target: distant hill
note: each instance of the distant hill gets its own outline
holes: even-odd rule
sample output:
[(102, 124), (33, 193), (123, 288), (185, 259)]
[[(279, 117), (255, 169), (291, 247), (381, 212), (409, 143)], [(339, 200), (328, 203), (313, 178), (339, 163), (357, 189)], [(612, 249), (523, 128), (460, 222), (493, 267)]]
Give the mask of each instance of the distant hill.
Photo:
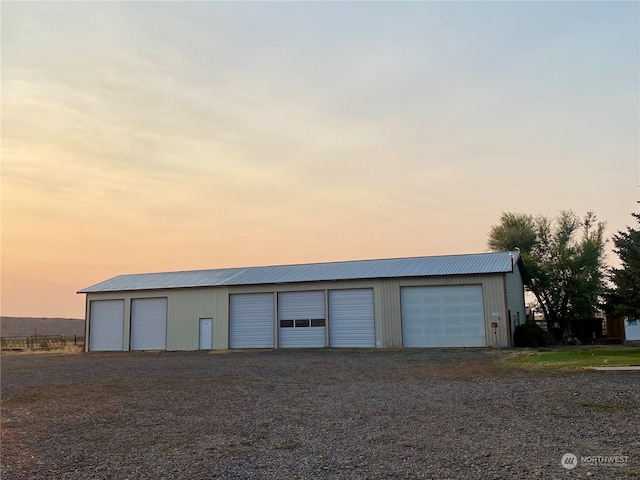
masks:
[(54, 318), (9, 317), (2, 316), (0, 319), (0, 336), (4, 337), (17, 336), (33, 336), (34, 332), (40, 335), (66, 335), (72, 338), (74, 334), (80, 337), (84, 337), (84, 327), (85, 323), (84, 319)]

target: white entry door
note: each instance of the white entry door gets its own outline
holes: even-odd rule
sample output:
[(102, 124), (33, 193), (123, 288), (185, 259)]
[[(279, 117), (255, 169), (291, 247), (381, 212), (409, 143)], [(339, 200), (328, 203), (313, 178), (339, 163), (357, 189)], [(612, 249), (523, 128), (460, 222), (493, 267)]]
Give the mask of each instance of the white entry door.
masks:
[(208, 350), (212, 349), (212, 318), (199, 318), (199, 350)]

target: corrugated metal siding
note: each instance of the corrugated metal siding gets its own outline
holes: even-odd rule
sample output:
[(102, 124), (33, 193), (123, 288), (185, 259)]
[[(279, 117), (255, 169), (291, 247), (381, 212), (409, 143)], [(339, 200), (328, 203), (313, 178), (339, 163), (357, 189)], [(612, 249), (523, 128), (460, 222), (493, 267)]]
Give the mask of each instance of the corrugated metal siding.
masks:
[(228, 299), (227, 289), (223, 287), (188, 290), (179, 290), (163, 291), (169, 298), (169, 315), (168, 330), (171, 338), (168, 342), (168, 350), (194, 350), (198, 348), (199, 328), (199, 318), (212, 318), (213, 340), (212, 349), (228, 349), (229, 329)]
[[(376, 330), (377, 340), (381, 341), (381, 347), (402, 347), (402, 341), (400, 292), (400, 288), (404, 286), (471, 285), (482, 285), (483, 289), (485, 324), (485, 330), (488, 346), (494, 346), (496, 342), (491, 327), (491, 321), (498, 321), (501, 326), (498, 330), (498, 340), (503, 347), (508, 345), (508, 337), (506, 329), (506, 317), (503, 279), (502, 275), (477, 275), (469, 276), (431, 277), (418, 279), (410, 278), (388, 280), (382, 281), (380, 292), (376, 299), (376, 308), (380, 308), (381, 313), (376, 319)], [(494, 320), (493, 315), (495, 311), (499, 317)]]
[(325, 282), (316, 282), (301, 284), (269, 285), (254, 285), (229, 287), (229, 292), (237, 293), (244, 292), (273, 292), (349, 288), (374, 288), (374, 300), (376, 347), (402, 347), (400, 286), (461, 285), (482, 285), (483, 289), (485, 321), (485, 328), (488, 346), (495, 346), (496, 340), (490, 327), (494, 320), (493, 313), (498, 313), (499, 317), (495, 321), (502, 322), (498, 332), (498, 340), (501, 346), (508, 346), (508, 336), (506, 330), (506, 303), (504, 295), (503, 275), (461, 275), (459, 276), (365, 280), (355, 281)]
[(275, 292), (361, 288), (374, 288), (375, 335), (377, 347), (402, 347), (400, 292), (400, 286), (459, 285), (468, 285), (479, 284), (483, 286), (483, 294), (487, 339), (487, 345), (494, 346), (496, 342), (490, 327), (495, 318), (491, 315), (496, 312), (499, 317), (498, 341), (502, 347), (508, 345), (506, 326), (507, 316), (503, 275), (459, 275), (461, 276), (362, 280), (355, 281), (321, 282), (269, 285), (256, 285), (225, 287), (148, 291), (119, 293), (94, 293), (87, 295), (87, 300), (118, 299), (125, 299), (125, 329), (123, 342), (126, 350), (129, 344), (130, 298), (168, 297), (168, 307), (167, 350), (198, 350), (198, 326), (199, 318), (213, 318), (214, 337), (213, 342), (213, 349), (228, 349), (229, 327), (228, 295), (232, 293)]
[(389, 347), (402, 347), (402, 341), (400, 295), (400, 282), (397, 280), (385, 280), (379, 282), (379, 286), (374, 286), (375, 329), (376, 333), (376, 347), (388, 348)]
[(218, 286), (270, 284), (386, 278), (461, 275), (495, 273), (503, 273), (511, 271), (513, 258), (518, 256), (517, 252), (492, 252), (494, 253), (386, 259), (309, 264), (190, 271), (186, 272), (169, 272), (142, 274), (121, 275), (84, 289), (78, 293), (145, 290)]
[(357, 280), (353, 281), (343, 281), (298, 283), (288, 284), (274, 284), (258, 285), (236, 286), (228, 287), (229, 293), (248, 293), (271, 292), (286, 292), (324, 290), (358, 288), (371, 288), (371, 286), (377, 284), (378, 280)]
[(167, 290), (132, 292), (98, 293), (88, 295), (88, 301), (118, 299), (125, 300), (125, 326), (123, 340), (123, 349), (128, 351), (129, 347), (131, 308), (131, 299), (138, 298), (148, 298), (167, 297), (167, 350), (197, 350), (199, 335), (199, 318), (213, 318), (213, 349), (227, 349), (229, 336), (228, 327), (228, 301), (227, 288), (223, 287), (214, 288)]
[[(124, 300), (124, 320), (123, 343), (122, 351), (129, 351), (130, 337), (130, 323), (131, 307), (130, 303), (131, 298), (148, 298), (156, 296), (159, 297), (166, 297), (167, 293), (154, 295), (154, 292), (148, 292), (132, 292), (131, 294), (115, 293), (102, 293), (88, 294), (87, 297), (89, 304), (93, 301), (98, 300)], [(91, 333), (90, 321), (87, 321), (88, 331), (89, 336)], [(87, 312), (87, 316), (90, 316), (90, 312)], [(85, 346), (85, 350), (87, 350), (86, 345)]]
[[(316, 290), (351, 289), (368, 288), (374, 288), (374, 292), (382, 283), (378, 280), (362, 280), (359, 281), (321, 282), (271, 285), (253, 285), (229, 287), (229, 293), (248, 293), (271, 292), (286, 292)], [(378, 324), (378, 318), (381, 311), (380, 295), (374, 294), (374, 313), (376, 321), (376, 346), (393, 346), (391, 345), (386, 345), (383, 338), (378, 332), (384, 332), (386, 327)]]
[(526, 322), (526, 316), (524, 296), (524, 288), (522, 278), (516, 266), (514, 273), (507, 273), (505, 276), (507, 291), (507, 300), (508, 308), (511, 312), (512, 326), (511, 335), (517, 326)]
[[(509, 346), (508, 326), (508, 315), (506, 302), (503, 276), (495, 276), (488, 282), (483, 290), (485, 305), (485, 330), (487, 338), (487, 346), (498, 347), (505, 347)], [(491, 326), (491, 322), (497, 322), (499, 326), (495, 334)]]

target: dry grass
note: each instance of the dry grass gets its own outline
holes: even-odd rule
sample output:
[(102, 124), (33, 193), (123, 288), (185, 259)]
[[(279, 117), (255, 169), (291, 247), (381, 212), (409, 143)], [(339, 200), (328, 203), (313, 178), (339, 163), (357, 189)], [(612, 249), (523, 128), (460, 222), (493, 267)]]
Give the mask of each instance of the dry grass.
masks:
[(640, 365), (640, 348), (636, 347), (610, 346), (568, 347), (549, 349), (531, 349), (520, 351), (516, 354), (505, 357), (503, 361), (507, 366), (529, 370), (552, 369), (580, 369), (599, 366), (619, 366)]
[(72, 339), (71, 342), (67, 342), (66, 346), (63, 348), (35, 349), (7, 350), (0, 350), (0, 356), (19, 355), (49, 355), (53, 354), (62, 355), (72, 355), (84, 353), (84, 342), (79, 342), (75, 346)]

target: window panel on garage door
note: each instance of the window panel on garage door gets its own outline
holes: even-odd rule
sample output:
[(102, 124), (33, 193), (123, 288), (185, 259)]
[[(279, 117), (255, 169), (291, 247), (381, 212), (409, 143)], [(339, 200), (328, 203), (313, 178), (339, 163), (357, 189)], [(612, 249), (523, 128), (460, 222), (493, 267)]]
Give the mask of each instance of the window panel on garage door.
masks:
[(325, 291), (306, 291), (304, 292), (284, 292), (278, 294), (279, 346), (283, 348), (320, 348), (325, 346), (326, 337), (325, 300)]
[(255, 294), (230, 294), (230, 348), (274, 348), (274, 297), (273, 293), (259, 293)]
[(482, 285), (468, 286), (422, 287), (405, 287), (401, 288), (403, 346), (408, 347), (457, 347), (486, 346)]
[(329, 292), (329, 317), (330, 347), (375, 347), (375, 340), (373, 294), (373, 289), (350, 289), (346, 290), (333, 290)]
[(89, 337), (90, 335), (89, 348), (90, 351), (123, 351), (124, 311), (124, 300), (100, 300), (90, 302)]
[(166, 350), (167, 310), (167, 298), (149, 298), (147, 299), (133, 299), (131, 303), (131, 350)]

